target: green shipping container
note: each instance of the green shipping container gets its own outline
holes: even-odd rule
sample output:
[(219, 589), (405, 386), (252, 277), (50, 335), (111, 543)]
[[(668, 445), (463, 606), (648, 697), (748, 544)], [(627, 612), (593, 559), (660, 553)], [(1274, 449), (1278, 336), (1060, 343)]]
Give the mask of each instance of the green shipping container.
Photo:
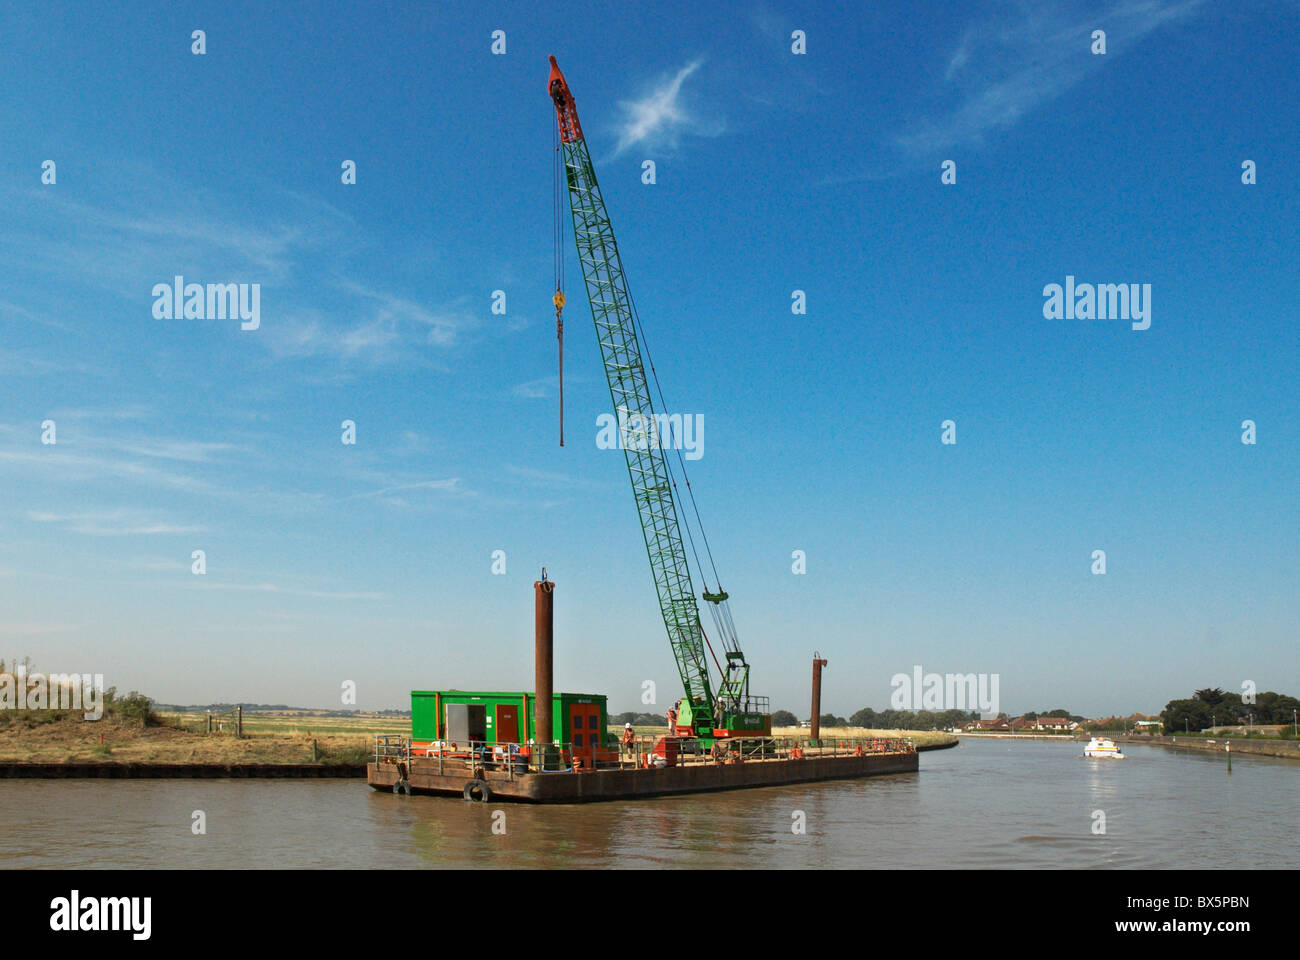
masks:
[[(446, 691), (412, 691), (412, 739), (416, 741), (452, 741), (462, 744), (481, 741), (490, 744), (527, 743), (535, 739), (535, 695), (527, 692)], [(581, 747), (601, 746), (615, 739), (607, 736), (607, 704), (605, 695), (558, 693), (553, 694), (552, 734), (555, 741)]]

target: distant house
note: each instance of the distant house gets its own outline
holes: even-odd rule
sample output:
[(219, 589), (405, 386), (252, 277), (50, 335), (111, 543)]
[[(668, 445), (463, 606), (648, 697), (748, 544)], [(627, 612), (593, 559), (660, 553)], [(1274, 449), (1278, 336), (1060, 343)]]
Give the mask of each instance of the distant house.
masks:
[(998, 719), (994, 720), (977, 720), (968, 722), (963, 729), (968, 732), (975, 732), (1004, 730), (1008, 730), (1008, 722), (1004, 719)]
[(1039, 717), (1037, 721), (1036, 729), (1043, 730), (1064, 730), (1069, 728), (1070, 721), (1066, 718), (1056, 717)]

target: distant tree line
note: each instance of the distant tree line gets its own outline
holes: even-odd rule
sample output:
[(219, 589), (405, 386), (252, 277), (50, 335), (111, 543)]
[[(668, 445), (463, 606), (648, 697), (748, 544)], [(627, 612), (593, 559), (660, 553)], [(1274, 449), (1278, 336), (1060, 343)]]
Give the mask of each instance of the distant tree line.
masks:
[[(959, 726), (979, 718), (978, 712), (957, 710), (935, 712), (923, 710), (915, 711), (889, 709), (878, 711), (871, 708), (862, 708), (847, 718), (828, 713), (820, 716), (820, 725), (825, 728), (848, 727), (920, 730), (942, 729)], [(772, 727), (789, 727), (799, 725), (799, 720), (795, 714), (786, 710), (777, 710), (772, 715)]]
[(666, 714), (657, 714), (628, 711), (622, 713), (609, 715), (608, 720), (610, 724), (622, 725), (630, 723), (634, 726), (665, 726), (667, 722)]
[(1254, 703), (1244, 703), (1241, 694), (1216, 688), (1197, 689), (1191, 698), (1171, 700), (1160, 715), (1166, 732), (1198, 731), (1216, 726), (1228, 726), (1242, 724), (1265, 725), (1292, 724), (1296, 714), (1292, 711), (1300, 711), (1300, 700), (1292, 696), (1271, 692), (1257, 693)]
[(1026, 712), (1022, 715), (1025, 720), (1033, 721), (1043, 717), (1061, 718), (1074, 721), (1081, 722), (1087, 719), (1081, 715), (1073, 714), (1067, 710), (1062, 708), (1058, 708), (1047, 711), (1040, 712), (1030, 711)]
[(351, 718), (362, 714), (367, 715), (403, 717), (410, 716), (410, 710), (391, 708), (380, 710), (340, 709), (289, 706), (284, 704), (224, 703), (218, 703), (185, 705), (154, 703), (153, 707), (156, 711), (171, 713), (200, 713), (205, 712), (222, 713), (232, 711), (237, 707), (241, 708), (247, 713), (256, 712), (279, 713), (301, 713), (334, 718), (340, 717)]

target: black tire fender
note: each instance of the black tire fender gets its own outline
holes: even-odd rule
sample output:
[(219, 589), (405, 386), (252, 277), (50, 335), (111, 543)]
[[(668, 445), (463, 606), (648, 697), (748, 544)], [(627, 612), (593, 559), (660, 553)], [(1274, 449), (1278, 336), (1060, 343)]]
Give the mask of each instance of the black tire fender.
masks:
[(467, 782), (463, 790), (463, 799), (473, 802), (489, 803), (492, 798), (492, 790), (484, 780), (475, 779)]

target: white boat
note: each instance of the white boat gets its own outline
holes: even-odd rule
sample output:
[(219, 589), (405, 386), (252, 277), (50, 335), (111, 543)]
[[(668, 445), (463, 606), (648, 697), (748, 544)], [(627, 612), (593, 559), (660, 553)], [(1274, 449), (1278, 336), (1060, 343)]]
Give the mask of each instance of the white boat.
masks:
[(1106, 757), (1110, 758), (1123, 759), (1124, 755), (1111, 739), (1102, 737), (1093, 737), (1085, 748), (1084, 756), (1094, 758)]

